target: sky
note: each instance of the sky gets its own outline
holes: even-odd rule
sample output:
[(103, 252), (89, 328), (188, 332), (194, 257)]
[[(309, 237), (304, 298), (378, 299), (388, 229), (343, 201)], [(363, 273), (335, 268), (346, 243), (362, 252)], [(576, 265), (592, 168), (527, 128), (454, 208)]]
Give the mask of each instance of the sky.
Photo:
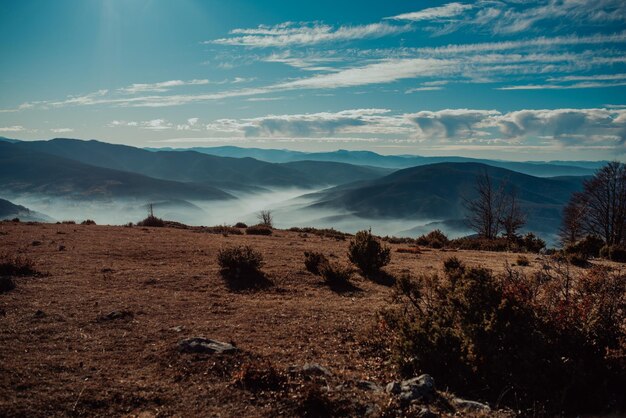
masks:
[(412, 0), (377, 1), (179, 0), (0, 0), (0, 136), (27, 140), (60, 137), (92, 139), (143, 147), (205, 147), (227, 145), (312, 151), (344, 149), (369, 150), (384, 154), (453, 155), (514, 160), (573, 160), (626, 159), (626, 2), (620, 0), (499, 1), (453, 2)]

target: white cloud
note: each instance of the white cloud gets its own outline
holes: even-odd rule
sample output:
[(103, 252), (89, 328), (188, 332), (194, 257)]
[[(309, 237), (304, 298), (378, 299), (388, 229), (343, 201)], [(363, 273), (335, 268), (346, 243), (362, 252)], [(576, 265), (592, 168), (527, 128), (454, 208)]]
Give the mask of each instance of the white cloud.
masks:
[(196, 85), (205, 85), (209, 84), (209, 80), (205, 79), (196, 79), (187, 81), (179, 80), (172, 80), (154, 83), (137, 83), (117, 90), (121, 93), (128, 94), (134, 94), (146, 92), (165, 92), (171, 90), (171, 88), (176, 87)]
[(54, 133), (67, 133), (72, 132), (75, 130), (72, 128), (51, 128), (50, 131)]
[(23, 126), (19, 125), (14, 125), (12, 126), (0, 127), (0, 132), (21, 132), (26, 130)]
[(387, 19), (412, 21), (437, 20), (445, 19), (455, 17), (462, 14), (473, 7), (471, 4), (464, 4), (456, 2), (452, 3), (449, 3), (443, 6), (428, 8), (415, 12), (406, 13), (387, 18)]
[(254, 47), (283, 47), (312, 45), (322, 43), (377, 38), (409, 31), (411, 27), (405, 26), (392, 25), (385, 23), (374, 23), (365, 25), (345, 26), (334, 27), (329, 25), (318, 23), (297, 23), (287, 22), (274, 26), (266, 26), (262, 25), (256, 28), (248, 29), (236, 29), (230, 32), (231, 35), (239, 35), (204, 42), (215, 44), (224, 45)]
[(418, 136), (421, 138), (455, 139), (473, 136), (484, 136), (484, 132), (480, 128), (488, 128), (487, 121), (501, 113), (495, 110), (448, 109), (438, 111), (422, 111), (417, 113), (405, 115), (405, 118), (416, 125), (419, 130)]

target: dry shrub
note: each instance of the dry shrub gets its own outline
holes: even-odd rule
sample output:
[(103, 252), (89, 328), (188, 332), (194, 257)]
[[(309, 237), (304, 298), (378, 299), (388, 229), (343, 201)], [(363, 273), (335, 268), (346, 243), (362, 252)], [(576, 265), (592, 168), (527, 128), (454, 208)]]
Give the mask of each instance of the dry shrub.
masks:
[(238, 222), (233, 226), (236, 228), (246, 228), (248, 227), (247, 224), (246, 224), (242, 222)]
[(626, 262), (626, 247), (615, 245), (610, 246), (603, 246), (599, 252), (599, 255), (603, 258), (613, 261), (622, 263)]
[(162, 219), (157, 217), (153, 215), (150, 215), (141, 221), (137, 222), (137, 226), (144, 227), (164, 227), (165, 223)]
[(42, 274), (39, 271), (35, 269), (34, 264), (31, 260), (24, 256), (20, 255), (1, 254), (0, 257), (0, 276), (12, 276), (16, 277), (23, 276), (38, 276)]
[(218, 226), (205, 227), (201, 227), (199, 230), (200, 232), (212, 234), (231, 235), (243, 235), (242, 231), (236, 227), (233, 227), (225, 225), (216, 225)]
[(0, 293), (3, 293), (8, 292), (14, 289), (16, 285), (15, 286), (15, 281), (9, 276), (0, 276)]
[(238, 371), (233, 374), (233, 383), (238, 387), (252, 392), (263, 391), (275, 391), (280, 389), (286, 382), (285, 376), (280, 373), (269, 361), (250, 361), (243, 364)]
[(87, 219), (83, 221), (82, 220), (81, 225), (96, 225), (96, 223), (95, 221), (90, 219)]
[(260, 269), (263, 263), (263, 258), (261, 253), (246, 245), (230, 247), (220, 249), (217, 256), (218, 263), (221, 268), (221, 275), (227, 280), (251, 286), (262, 283), (266, 280)]
[(271, 228), (267, 226), (259, 224), (260, 225), (251, 226), (245, 229), (247, 235), (272, 235), (272, 231), (273, 232)]
[(530, 265), (530, 261), (527, 257), (523, 255), (519, 255), (517, 258), (516, 263), (518, 266), (528, 266)]
[(390, 263), (390, 248), (382, 245), (371, 233), (371, 230), (364, 230), (358, 232), (350, 243), (348, 253), (349, 260), (360, 269), (364, 276), (369, 277), (373, 276), (380, 272), (380, 268)]
[(585, 258), (594, 257), (598, 257), (600, 254), (600, 252), (604, 245), (604, 241), (598, 237), (592, 236), (586, 236), (586, 237), (572, 244), (568, 245), (564, 248), (565, 253), (570, 254), (579, 254)]
[(442, 248), (448, 245), (449, 241), (448, 237), (444, 233), (438, 229), (432, 231), (425, 235), (423, 235), (417, 238), (416, 243), (419, 245), (425, 246), (433, 248)]
[(347, 237), (352, 235), (350, 234), (338, 231), (332, 228), (324, 228), (320, 229), (311, 227), (302, 227), (304, 228), (296, 227), (291, 227), (289, 231), (302, 233), (307, 234), (311, 234), (322, 237), (334, 239), (342, 242)]
[(322, 253), (318, 252), (304, 252), (305, 259), (304, 262), (306, 269), (310, 272), (316, 275), (321, 275), (322, 269), (329, 265), (329, 261)]
[(406, 276), (398, 280), (396, 296), (400, 305), (382, 313), (383, 326), (390, 334), (395, 361), (401, 373), (407, 376), (429, 373), (456, 393), (521, 410), (523, 415), (588, 414), (618, 411), (625, 406), (624, 389), (626, 382), (626, 276), (603, 269), (586, 270), (580, 277), (573, 277), (566, 264), (558, 263), (546, 264), (540, 272), (530, 275), (511, 270), (499, 276), (484, 268), (467, 267), (457, 259), (446, 260), (444, 276), (421, 276), (418, 281)]

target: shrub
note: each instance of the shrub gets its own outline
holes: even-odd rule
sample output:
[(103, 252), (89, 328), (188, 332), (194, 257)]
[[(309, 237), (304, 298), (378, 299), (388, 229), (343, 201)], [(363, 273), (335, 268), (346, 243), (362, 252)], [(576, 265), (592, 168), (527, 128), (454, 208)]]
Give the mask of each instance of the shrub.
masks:
[(418, 245), (427, 246), (433, 248), (442, 248), (448, 244), (449, 240), (447, 236), (442, 232), (438, 229), (432, 231), (425, 235), (423, 235), (417, 238), (416, 242)]
[(157, 217), (153, 215), (150, 215), (141, 221), (137, 222), (137, 226), (146, 227), (164, 227), (165, 223), (162, 219)]
[(399, 278), (395, 295), (401, 304), (382, 313), (383, 328), (392, 334), (387, 339), (392, 345), (394, 360), (402, 375), (411, 376), (428, 373), (455, 392), (480, 397), (488, 401), (522, 410), (522, 414), (546, 415), (606, 413), (606, 406), (621, 407), (625, 398), (622, 389), (626, 383), (626, 329), (622, 326), (626, 320), (626, 277), (600, 269), (589, 270), (576, 279), (561, 265), (546, 266), (541, 272), (528, 276), (512, 269), (498, 276), (483, 268), (465, 266), (457, 260), (446, 260), (444, 277), (433, 275), (414, 280), (407, 276)]
[(379, 272), (381, 268), (390, 263), (390, 248), (381, 245), (379, 241), (371, 234), (371, 230), (364, 230), (357, 233), (354, 239), (350, 243), (348, 253), (349, 260), (359, 268), (366, 277), (371, 276)]
[(613, 261), (622, 263), (626, 262), (626, 248), (619, 246), (614, 245), (612, 246), (603, 246), (599, 252), (599, 255), (603, 258)]
[(241, 222), (237, 222), (234, 226), (236, 228), (247, 228), (247, 225), (245, 223)]
[(304, 228), (296, 227), (291, 227), (289, 231), (316, 235), (321, 237), (330, 238), (338, 240), (345, 240), (346, 237), (351, 235), (350, 234), (341, 232), (336, 230), (332, 228), (325, 228), (321, 229), (310, 227), (302, 227)]
[(528, 266), (530, 265), (530, 261), (529, 260), (526, 256), (520, 255), (517, 257), (516, 264), (519, 266)]
[(564, 251), (569, 254), (578, 253), (585, 257), (596, 257), (600, 256), (600, 251), (604, 245), (604, 241), (600, 238), (593, 236), (589, 235), (584, 238), (576, 242), (565, 247)]
[(448, 246), (454, 248), (465, 250), (490, 251), (507, 251), (512, 248), (510, 241), (505, 238), (488, 239), (479, 237), (469, 236), (471, 237), (462, 237), (451, 240)]
[(529, 232), (520, 239), (517, 240), (518, 245), (524, 250), (533, 253), (538, 253), (545, 248), (546, 244), (543, 240), (538, 237), (531, 232)]
[(239, 228), (223, 225), (219, 225), (217, 226), (205, 227), (201, 227), (199, 230), (200, 232), (212, 234), (221, 234), (226, 236), (229, 235), (241, 235), (243, 234)]
[(94, 220), (88, 219), (83, 221), (82, 220), (81, 225), (96, 225), (96, 222)]
[(305, 259), (304, 262), (306, 269), (310, 272), (316, 275), (321, 275), (321, 270), (325, 267), (329, 265), (329, 261), (322, 253), (316, 252), (304, 252)]
[(0, 256), (0, 276), (39, 276), (41, 273), (35, 269), (32, 261), (24, 256), (4, 254)]
[(247, 228), (246, 229), (246, 234), (251, 235), (272, 235), (272, 229), (264, 225), (258, 224), (260, 225), (251, 226)]
[(589, 266), (590, 264), (586, 255), (579, 253), (573, 253), (569, 254), (566, 254), (566, 260), (571, 264), (578, 267), (584, 268)]
[(217, 256), (217, 260), (220, 267), (222, 276), (228, 279), (240, 280), (253, 279), (261, 274), (259, 270), (263, 263), (263, 258), (261, 254), (249, 246), (234, 246), (220, 249)]
[(326, 283), (332, 287), (343, 287), (349, 285), (353, 273), (353, 269), (350, 267), (341, 265), (334, 263), (328, 263), (321, 266), (320, 273), (323, 278), (324, 278)]
[(14, 289), (15, 287), (15, 281), (9, 276), (0, 276), (0, 293), (3, 293), (8, 292)]
[(270, 362), (252, 361), (244, 363), (238, 371), (234, 373), (234, 383), (237, 387), (254, 392), (271, 390), (270, 391), (281, 389), (285, 382), (285, 378)]
[(415, 246), (416, 247), (401, 247), (396, 249), (396, 252), (400, 253), (415, 254), (421, 254), (422, 252), (419, 247)]

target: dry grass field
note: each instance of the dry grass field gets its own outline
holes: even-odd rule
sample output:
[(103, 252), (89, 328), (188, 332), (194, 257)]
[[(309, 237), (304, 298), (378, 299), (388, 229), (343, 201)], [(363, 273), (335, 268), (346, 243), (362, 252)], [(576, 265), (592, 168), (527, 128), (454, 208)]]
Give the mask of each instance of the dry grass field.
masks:
[[(334, 262), (346, 263), (348, 242), (276, 229), (272, 236), (206, 234), (183, 229), (61, 224), (31, 224), (4, 222), (0, 224), (0, 254), (20, 254), (31, 260), (41, 276), (16, 278), (16, 289), (0, 295), (0, 416), (126, 415), (131, 416), (268, 416), (315, 415), (316, 406), (306, 407), (319, 393), (311, 393), (311, 381), (293, 371), (311, 362), (322, 366), (332, 373), (324, 382), (327, 387), (341, 387), (333, 392), (343, 414), (379, 416), (392, 403), (385, 391), (366, 391), (358, 381), (366, 380), (383, 386), (395, 378), (393, 367), (364, 348), (363, 339), (375, 329), (377, 312), (391, 303), (392, 288), (353, 275), (354, 290), (335, 292), (304, 268), (303, 251), (321, 251)], [(500, 272), (515, 261), (518, 254), (424, 249), (420, 254), (399, 250), (408, 246), (392, 244), (392, 261), (384, 270), (394, 276), (407, 271), (415, 275), (442, 269), (442, 261), (454, 254), (469, 265), (481, 265)], [(262, 253), (265, 263), (262, 269), (273, 285), (259, 290), (233, 291), (220, 276), (215, 256), (221, 247), (247, 243)], [(235, 344), (239, 351), (235, 354), (186, 354), (177, 352), (177, 341), (191, 337), (204, 337)], [(245, 371), (260, 365), (279, 374), (281, 390), (253, 390), (242, 383)], [(539, 267), (539, 259), (530, 254), (530, 266), (513, 268), (529, 271)]]

